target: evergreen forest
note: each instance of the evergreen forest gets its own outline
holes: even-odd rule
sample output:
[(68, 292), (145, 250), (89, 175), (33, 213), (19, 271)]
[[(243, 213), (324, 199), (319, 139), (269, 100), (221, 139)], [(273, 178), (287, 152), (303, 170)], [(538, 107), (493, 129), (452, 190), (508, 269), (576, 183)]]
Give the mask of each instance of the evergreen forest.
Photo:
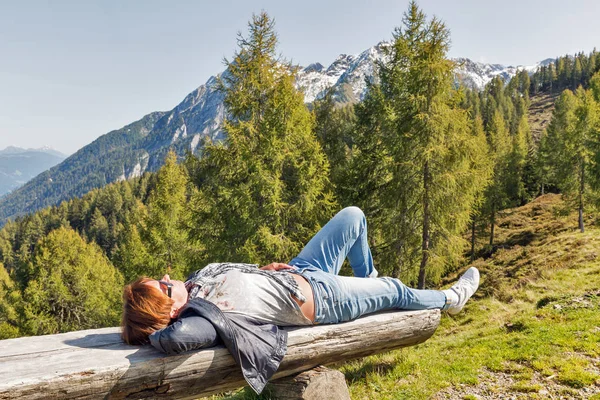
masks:
[[(582, 233), (596, 220), (600, 201), (600, 52), (560, 56), (531, 75), (522, 70), (507, 82), (496, 76), (481, 92), (455, 84), (454, 64), (448, 57), (451, 30), (439, 18), (429, 18), (413, 1), (392, 36), (386, 60), (377, 65), (377, 78), (369, 82), (366, 97), (357, 104), (340, 105), (332, 92), (308, 106), (294, 84), (296, 66), (278, 55), (278, 37), (273, 19), (264, 11), (252, 17), (245, 32), (238, 35), (238, 50), (225, 63), (228, 70), (218, 81), (228, 113), (224, 123), (225, 141), (204, 143), (201, 152), (178, 159), (174, 151), (167, 154), (163, 168), (131, 180), (114, 183), (40, 211), (8, 221), (0, 230), (0, 339), (119, 325), (122, 285), (140, 276), (159, 277), (166, 273), (177, 280), (211, 262), (226, 261), (264, 264), (289, 261), (340, 208), (358, 205), (368, 217), (371, 249), (380, 274), (400, 278), (407, 286), (438, 289), (445, 279), (476, 260), (489, 258), (499, 250), (497, 230), (502, 210), (526, 205), (544, 193), (562, 194), (562, 215), (577, 215), (570, 223)], [(537, 96), (552, 94), (556, 99), (549, 124), (539, 137), (530, 132), (530, 106)]]

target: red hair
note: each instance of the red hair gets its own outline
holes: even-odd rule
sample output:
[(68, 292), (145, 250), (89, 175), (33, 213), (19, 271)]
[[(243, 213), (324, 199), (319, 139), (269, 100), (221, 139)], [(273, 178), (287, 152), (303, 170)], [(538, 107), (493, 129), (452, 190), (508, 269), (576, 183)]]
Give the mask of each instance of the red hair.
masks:
[(121, 325), (122, 329), (122, 338), (128, 344), (142, 344), (149, 342), (148, 336), (155, 331), (168, 326), (171, 320), (170, 313), (174, 301), (157, 288), (146, 283), (154, 279), (146, 277), (142, 277), (125, 286), (123, 294), (123, 312)]

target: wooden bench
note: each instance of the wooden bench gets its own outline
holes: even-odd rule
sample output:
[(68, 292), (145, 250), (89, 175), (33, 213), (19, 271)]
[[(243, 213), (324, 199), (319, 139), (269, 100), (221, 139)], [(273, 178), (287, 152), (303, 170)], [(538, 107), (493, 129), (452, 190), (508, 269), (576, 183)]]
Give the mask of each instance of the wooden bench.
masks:
[[(240, 370), (225, 347), (215, 347), (169, 357), (149, 346), (128, 346), (121, 341), (118, 328), (106, 328), (51, 335), (0, 340), (0, 399), (45, 399), (50, 398), (89, 399), (108, 398), (112, 399), (169, 398), (196, 398), (238, 388), (245, 384)], [(440, 320), (440, 310), (398, 311), (373, 314), (348, 323), (297, 328), (289, 328), (288, 351), (274, 379), (281, 383), (280, 378), (292, 376), (305, 387), (310, 378), (305, 374), (298, 378), (298, 374), (318, 366), (352, 359), (424, 342), (435, 332)], [(289, 390), (289, 377), (287, 383), (272, 386)], [(322, 398), (332, 398), (321, 392)], [(323, 372), (322, 368), (313, 371)]]

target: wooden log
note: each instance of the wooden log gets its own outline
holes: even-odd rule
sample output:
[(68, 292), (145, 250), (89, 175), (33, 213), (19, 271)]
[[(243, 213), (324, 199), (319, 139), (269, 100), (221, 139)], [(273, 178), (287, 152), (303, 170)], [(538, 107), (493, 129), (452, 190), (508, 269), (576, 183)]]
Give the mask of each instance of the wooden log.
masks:
[[(226, 349), (222, 347), (201, 350), (174, 356), (166, 356), (150, 346), (128, 346), (121, 341), (117, 327), (52, 335), (12, 339), (0, 341), (0, 399), (96, 399), (101, 397), (118, 399), (125, 398), (195, 398), (234, 389), (245, 385), (240, 369)], [(399, 311), (374, 314), (344, 324), (289, 328), (288, 351), (274, 379), (294, 374), (321, 365), (348, 360), (424, 342), (433, 334), (439, 323), (440, 310)]]
[(296, 375), (275, 380), (269, 383), (266, 389), (269, 393), (270, 397), (279, 400), (320, 400), (324, 399), (333, 400), (350, 400), (350, 394), (343, 374), (339, 371), (322, 366), (318, 366), (310, 370), (302, 372)]

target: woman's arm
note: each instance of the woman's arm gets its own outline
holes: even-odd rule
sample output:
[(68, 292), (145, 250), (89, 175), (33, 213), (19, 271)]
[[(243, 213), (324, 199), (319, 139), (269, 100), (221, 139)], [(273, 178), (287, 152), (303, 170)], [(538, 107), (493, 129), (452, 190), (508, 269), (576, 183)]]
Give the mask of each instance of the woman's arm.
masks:
[(293, 270), (296, 268), (295, 267), (282, 263), (272, 263), (259, 268), (262, 270), (270, 270), (274, 271), (285, 270)]
[(211, 323), (206, 319), (200, 316), (190, 316), (180, 319), (163, 329), (156, 331), (149, 336), (150, 341), (153, 346), (159, 350), (168, 354), (179, 354), (187, 351), (214, 346), (220, 342), (219, 336)]

